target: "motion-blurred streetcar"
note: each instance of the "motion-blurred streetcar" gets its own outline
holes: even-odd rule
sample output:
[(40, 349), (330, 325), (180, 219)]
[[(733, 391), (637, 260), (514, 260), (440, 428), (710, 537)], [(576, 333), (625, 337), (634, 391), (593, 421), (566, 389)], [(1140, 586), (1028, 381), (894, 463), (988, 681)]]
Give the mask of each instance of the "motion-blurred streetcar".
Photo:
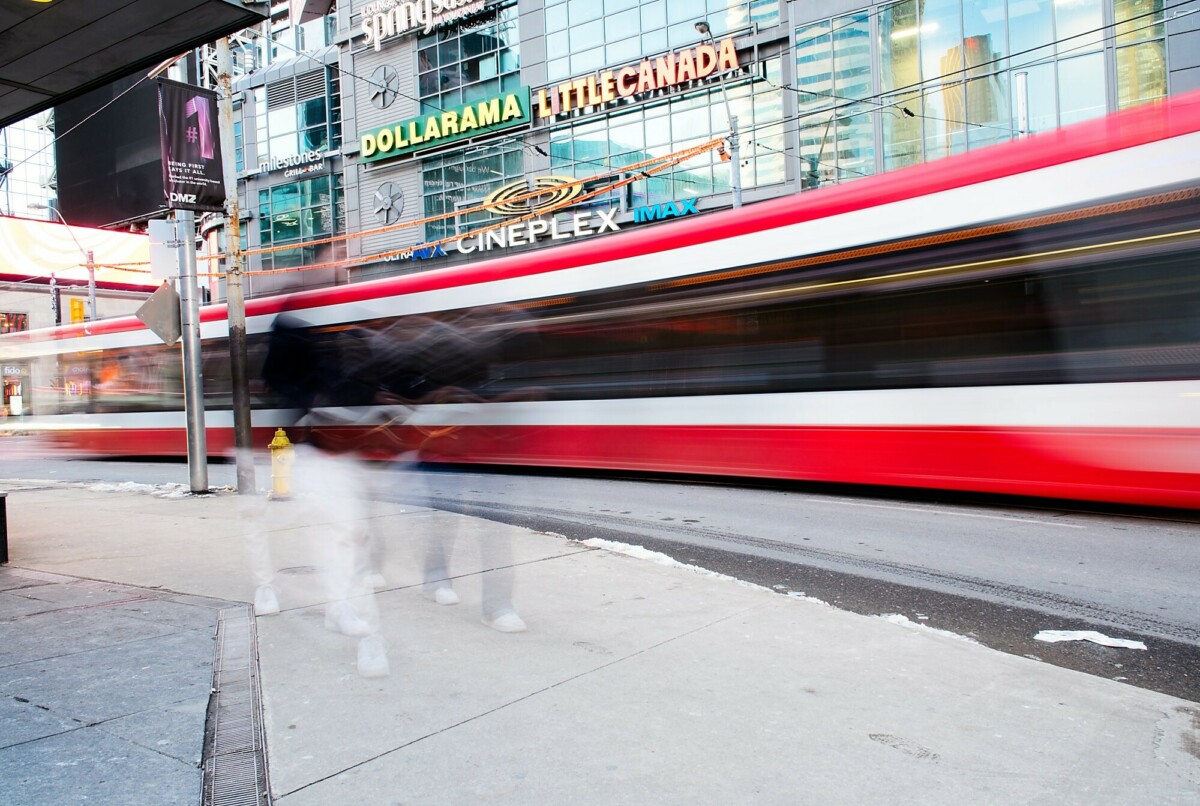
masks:
[[(316, 405), (330, 416), (305, 419), (314, 435), (384, 456), (417, 449), (429, 461), (758, 477), (1014, 494), (1172, 507), (1200, 508), (1200, 94), (1193, 93), (1098, 120), (926, 164), (758, 204), (476, 263), (246, 303), (251, 363), (259, 379), (273, 323), (284, 309), (314, 343), (345, 351), (347, 331), (422, 334), (435, 323), (455, 326), (490, 347), (486, 365), (445, 393), (414, 400), (403, 394), (322, 398)], [(0, 360), (34, 362), (33, 378), (46, 379), (26, 417), (9, 417), (4, 428), (45, 431), (72, 450), (110, 455), (185, 455), (180, 356), (131, 317), (0, 337)], [(208, 445), (213, 454), (231, 450), (232, 424), (224, 307), (202, 310)], [(257, 382), (253, 391), (256, 443), (264, 447), (274, 428), (294, 426), (302, 414)]]

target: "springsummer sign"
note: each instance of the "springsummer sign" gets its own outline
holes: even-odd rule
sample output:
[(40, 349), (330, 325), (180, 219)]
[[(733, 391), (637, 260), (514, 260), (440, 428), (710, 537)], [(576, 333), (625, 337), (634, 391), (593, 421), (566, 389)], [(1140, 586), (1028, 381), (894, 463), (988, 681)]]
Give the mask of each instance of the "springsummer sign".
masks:
[(360, 133), (360, 162), (370, 162), (392, 158), (470, 138), (531, 123), (529, 87), (522, 87), (517, 91), (448, 110), (419, 117)]
[(411, 33), (429, 34), (432, 30), (457, 22), (476, 17), (488, 10), (488, 0), (379, 0), (363, 8), (361, 20), (361, 30), (364, 37), (364, 44), (372, 46), (379, 52), (384, 41)]

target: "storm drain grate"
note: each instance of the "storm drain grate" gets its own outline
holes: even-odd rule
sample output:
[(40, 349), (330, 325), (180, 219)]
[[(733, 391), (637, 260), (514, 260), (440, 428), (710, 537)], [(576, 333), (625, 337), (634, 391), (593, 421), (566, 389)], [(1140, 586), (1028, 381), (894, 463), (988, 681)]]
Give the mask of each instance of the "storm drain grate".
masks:
[(249, 607), (234, 607), (220, 610), (218, 617), (212, 691), (207, 714), (204, 755), (203, 806), (258, 806), (271, 803), (268, 780), (257, 661), (256, 635)]

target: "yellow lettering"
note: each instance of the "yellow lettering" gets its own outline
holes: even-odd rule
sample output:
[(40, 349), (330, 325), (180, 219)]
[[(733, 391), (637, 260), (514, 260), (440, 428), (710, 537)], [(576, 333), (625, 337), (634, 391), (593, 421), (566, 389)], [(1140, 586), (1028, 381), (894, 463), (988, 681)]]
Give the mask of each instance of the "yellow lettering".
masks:
[(426, 117), (423, 140), (431, 140), (440, 138), (442, 135), (438, 125), (438, 117), (434, 115)]
[(397, 149), (406, 148), (409, 144), (409, 143), (405, 136), (404, 130), (402, 125), (396, 125), (394, 128), (395, 146)]
[(441, 117), (441, 127), (443, 135), (447, 136), (458, 133), (458, 116), (456, 112), (451, 111), (449, 112), (444, 112)]
[(376, 152), (377, 148), (376, 138), (371, 134), (362, 134), (360, 148), (361, 157), (365, 158), (371, 156)]
[(489, 101), (480, 101), (477, 106), (478, 110), (479, 126), (485, 126), (492, 125), (500, 122), (501, 116), (500, 100), (496, 98)]
[(586, 99), (587, 78), (581, 78), (571, 82), (571, 87), (574, 94), (575, 102), (576, 107), (581, 109), (587, 106)]
[(590, 106), (597, 106), (601, 104), (602, 100), (597, 88), (596, 76), (589, 76), (587, 84), (587, 104)]
[(376, 136), (378, 151), (385, 152), (392, 150), (394, 144), (392, 131), (387, 129), (381, 129)]
[(601, 74), (600, 81), (600, 87), (601, 101), (604, 103), (609, 103), (615, 100), (616, 96), (615, 81), (614, 73), (610, 70)]
[(515, 94), (510, 94), (504, 98), (504, 104), (502, 116), (502, 121), (507, 121), (516, 118), (521, 118), (523, 114), (518, 98)]
[(554, 112), (545, 89), (539, 89), (537, 102), (538, 104), (538, 118), (543, 119), (553, 117)]
[(476, 115), (475, 107), (469, 106), (462, 110), (459, 125), (460, 132), (464, 132), (478, 128), (478, 121)]

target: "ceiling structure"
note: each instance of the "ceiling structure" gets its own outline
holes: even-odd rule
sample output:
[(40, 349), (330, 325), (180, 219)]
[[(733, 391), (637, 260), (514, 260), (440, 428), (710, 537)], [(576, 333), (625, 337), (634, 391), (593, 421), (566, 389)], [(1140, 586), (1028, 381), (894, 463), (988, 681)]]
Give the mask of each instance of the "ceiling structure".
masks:
[(147, 70), (186, 51), (264, 20), (269, 4), (235, 0), (0, 0), (0, 128), (140, 70)]

